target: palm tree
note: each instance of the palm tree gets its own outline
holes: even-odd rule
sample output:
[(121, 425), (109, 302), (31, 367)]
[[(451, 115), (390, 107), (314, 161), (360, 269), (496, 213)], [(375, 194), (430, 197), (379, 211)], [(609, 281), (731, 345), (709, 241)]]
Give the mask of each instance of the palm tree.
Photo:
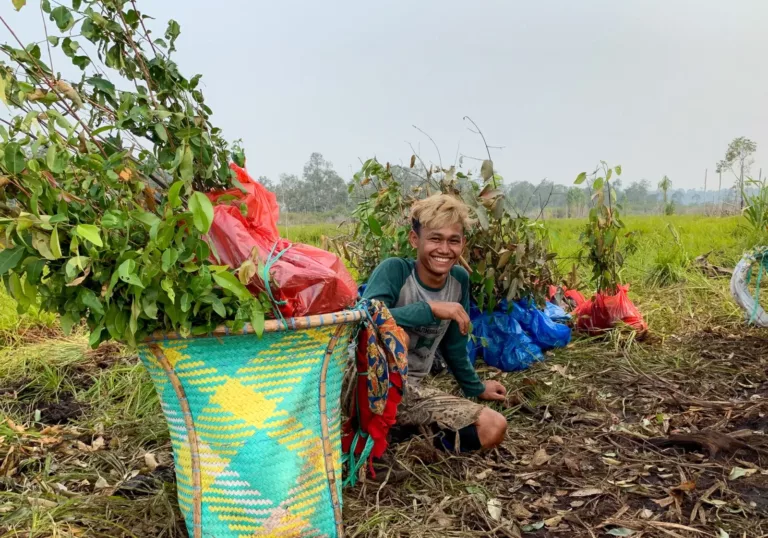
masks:
[(668, 200), (667, 194), (669, 189), (671, 188), (672, 184), (671, 180), (665, 175), (659, 183), (658, 188), (663, 192), (663, 196), (664, 206), (665, 208), (667, 206)]

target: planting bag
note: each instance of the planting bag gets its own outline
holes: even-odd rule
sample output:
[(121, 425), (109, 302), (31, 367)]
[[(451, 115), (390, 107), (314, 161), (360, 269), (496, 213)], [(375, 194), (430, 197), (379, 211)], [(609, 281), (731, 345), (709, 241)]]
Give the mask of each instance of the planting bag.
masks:
[(565, 286), (557, 286), (549, 285), (548, 299), (553, 303), (566, 311), (570, 311), (581, 305), (582, 303), (586, 302), (586, 298), (578, 290), (566, 288)]
[(547, 301), (545, 305), (544, 313), (553, 321), (559, 323), (566, 323), (571, 320), (571, 316), (563, 308), (554, 303)]
[[(514, 303), (510, 314), (528, 334), (533, 342), (543, 350), (566, 346), (570, 342), (571, 330), (568, 326), (554, 321), (546, 312), (538, 309), (533, 301), (519, 301)], [(563, 310), (548, 302), (553, 313), (559, 316), (567, 316)]]
[(542, 351), (524, 331), (516, 319), (508, 313), (499, 311), (490, 314), (481, 312), (477, 308), (473, 307), (470, 312), (470, 317), (473, 327), (473, 337), (468, 340), (468, 353), (471, 364), (475, 363), (478, 352), (482, 350), (484, 360), (488, 365), (506, 372), (523, 370), (544, 358)]
[[(264, 266), (271, 282), (270, 291), (285, 318), (340, 311), (355, 304), (357, 294), (356, 285), (343, 263), (336, 255), (309, 245), (292, 243), (280, 238), (277, 226), (279, 211), (275, 195), (250, 177), (244, 169), (232, 164), (233, 169), (246, 192), (236, 189), (213, 192), (208, 195), (214, 204), (214, 219), (206, 239), (212, 248), (212, 256), (217, 256), (220, 263), (236, 268), (250, 258), (255, 264)], [(265, 290), (264, 273), (253, 276), (248, 287), (255, 293)]]
[(614, 295), (609, 295), (602, 293), (598, 293), (591, 299), (582, 303), (574, 310), (573, 315), (576, 321), (576, 328), (591, 333), (599, 333), (610, 329), (620, 322), (629, 326), (639, 334), (643, 334), (647, 331), (648, 327), (637, 307), (632, 303), (627, 294), (629, 286), (618, 285), (618, 292)]

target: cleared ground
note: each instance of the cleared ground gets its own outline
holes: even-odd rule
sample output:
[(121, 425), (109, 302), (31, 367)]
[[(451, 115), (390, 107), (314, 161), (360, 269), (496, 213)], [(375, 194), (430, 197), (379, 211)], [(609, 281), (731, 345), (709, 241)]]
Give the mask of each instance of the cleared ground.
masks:
[[(580, 338), (524, 373), (504, 374), (480, 367), (481, 376), (498, 378), (510, 391), (509, 403), (498, 407), (510, 420), (509, 436), (502, 447), (488, 454), (465, 457), (437, 452), (417, 437), (395, 448), (410, 476), (400, 483), (364, 483), (346, 491), (344, 510), (348, 536), (682, 536), (747, 537), (768, 536), (768, 370), (768, 330), (748, 329), (728, 294), (727, 280), (704, 277), (693, 258), (711, 251), (710, 262), (731, 268), (742, 252), (756, 241), (735, 219), (689, 217), (634, 217), (627, 219), (628, 230), (636, 230), (637, 251), (629, 257), (625, 277), (632, 285), (631, 295), (650, 323), (650, 336), (641, 342), (624, 333), (605, 338)], [(113, 344), (90, 352), (83, 337), (63, 338), (52, 317), (15, 314), (15, 306), (3, 295), (0, 310), (0, 434), (0, 537), (97, 536), (185, 536), (176, 505), (168, 434), (150, 379), (137, 359)], [(578, 248), (579, 220), (551, 221), (552, 244), (567, 271)], [(290, 239), (317, 243), (335, 227), (288, 228)], [(443, 376), (432, 381), (451, 389), (451, 380)], [(140, 485), (149, 493), (135, 494)]]

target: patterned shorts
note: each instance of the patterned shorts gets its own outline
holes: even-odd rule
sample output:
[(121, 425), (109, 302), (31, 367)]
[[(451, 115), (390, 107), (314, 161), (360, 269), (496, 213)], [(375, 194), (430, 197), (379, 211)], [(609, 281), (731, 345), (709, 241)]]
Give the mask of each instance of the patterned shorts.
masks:
[(436, 424), (441, 428), (457, 431), (476, 422), (484, 406), (464, 398), (446, 393), (438, 389), (418, 383), (411, 382), (406, 385), (405, 396), (398, 409), (397, 422), (402, 425), (425, 426)]
[[(397, 412), (397, 423), (402, 425), (417, 426), (430, 426), (435, 423), (442, 428), (457, 431), (476, 422), (484, 406), (468, 399), (453, 395), (427, 385), (409, 380), (406, 386), (406, 392)], [(342, 393), (342, 408), (344, 416), (350, 416), (351, 408), (354, 404), (355, 384), (357, 375), (355, 367), (351, 363), (348, 367), (344, 377)]]

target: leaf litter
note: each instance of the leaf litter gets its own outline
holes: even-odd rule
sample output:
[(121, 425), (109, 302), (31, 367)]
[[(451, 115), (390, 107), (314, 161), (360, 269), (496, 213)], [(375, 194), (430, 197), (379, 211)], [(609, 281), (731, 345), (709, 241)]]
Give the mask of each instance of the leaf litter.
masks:
[[(430, 441), (418, 436), (391, 447), (394, 455), (409, 473), (403, 482), (384, 485), (367, 480), (344, 492), (344, 520), (349, 537), (412, 536), (426, 537), (667, 536), (758, 536), (768, 534), (768, 442), (768, 341), (765, 332), (744, 327), (738, 315), (713, 313), (710, 305), (701, 305), (707, 324), (683, 312), (674, 319), (648, 318), (676, 338), (653, 335), (642, 343), (622, 334), (578, 340), (525, 372), (501, 375), (479, 363), (480, 375), (503, 382), (512, 396), (505, 405), (494, 405), (509, 421), (508, 437), (499, 448), (484, 454), (465, 455), (437, 452)], [(46, 423), (46, 412), (35, 415), (41, 401), (55, 402), (63, 395), (45, 389), (43, 369), (0, 370), (0, 474), (0, 536), (139, 536), (178, 537), (186, 535), (176, 502), (169, 437), (150, 379), (137, 360), (114, 346), (88, 353), (85, 341), (45, 333), (14, 345), (39, 357), (51, 355), (61, 339), (73, 355), (55, 366), (58, 387), (71, 387), (72, 400), (83, 403), (81, 412), (58, 423)], [(430, 382), (449, 391), (458, 391), (448, 376), (439, 376)], [(648, 306), (656, 303), (652, 293), (643, 299)], [(47, 511), (51, 517), (31, 517)]]

